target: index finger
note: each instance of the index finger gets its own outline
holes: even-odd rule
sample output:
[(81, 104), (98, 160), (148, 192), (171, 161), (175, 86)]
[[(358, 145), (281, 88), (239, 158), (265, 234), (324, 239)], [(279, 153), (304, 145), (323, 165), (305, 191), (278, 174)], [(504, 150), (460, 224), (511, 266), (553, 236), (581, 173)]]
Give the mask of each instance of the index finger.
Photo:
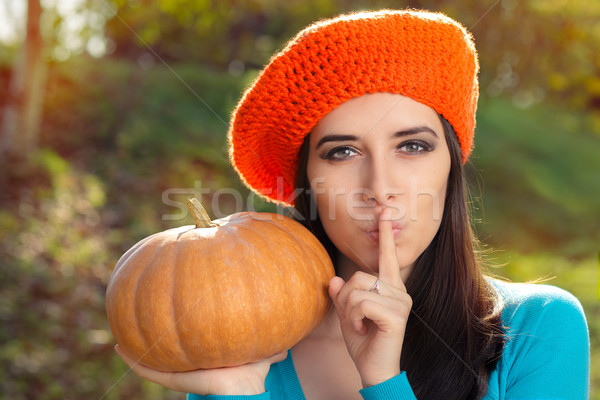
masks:
[(400, 266), (397, 258), (395, 241), (393, 228), (393, 224), (391, 212), (394, 211), (390, 208), (385, 208), (380, 215), (379, 224), (379, 277), (382, 283), (387, 283), (393, 287), (397, 287), (404, 291), (406, 291), (400, 272)]

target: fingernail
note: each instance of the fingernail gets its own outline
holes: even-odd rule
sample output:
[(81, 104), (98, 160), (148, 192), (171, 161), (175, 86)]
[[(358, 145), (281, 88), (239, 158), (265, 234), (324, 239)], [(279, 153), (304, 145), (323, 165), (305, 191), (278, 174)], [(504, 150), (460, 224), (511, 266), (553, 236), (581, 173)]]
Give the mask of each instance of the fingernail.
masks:
[(380, 215), (380, 219), (383, 220), (390, 220), (391, 218), (392, 209), (389, 207), (385, 207), (382, 211)]

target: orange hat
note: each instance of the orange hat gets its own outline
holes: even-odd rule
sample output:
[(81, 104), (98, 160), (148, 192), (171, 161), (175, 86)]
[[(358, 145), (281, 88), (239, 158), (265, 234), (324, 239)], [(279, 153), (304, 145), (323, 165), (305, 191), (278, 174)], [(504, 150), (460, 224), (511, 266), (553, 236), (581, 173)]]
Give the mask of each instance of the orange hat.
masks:
[(259, 194), (277, 203), (293, 205), (299, 150), (305, 137), (323, 116), (345, 101), (367, 93), (384, 92), (402, 94), (430, 107), (446, 118), (455, 129), (462, 151), (462, 157), (465, 162), (472, 148), (478, 92), (478, 60), (472, 37), (463, 26), (443, 14), (410, 10), (380, 10), (382, 11), (353, 13), (318, 22), (306, 28), (290, 41), (282, 51), (273, 56), (269, 63), (245, 92), (232, 115), (228, 137), (232, 164), (246, 185)]

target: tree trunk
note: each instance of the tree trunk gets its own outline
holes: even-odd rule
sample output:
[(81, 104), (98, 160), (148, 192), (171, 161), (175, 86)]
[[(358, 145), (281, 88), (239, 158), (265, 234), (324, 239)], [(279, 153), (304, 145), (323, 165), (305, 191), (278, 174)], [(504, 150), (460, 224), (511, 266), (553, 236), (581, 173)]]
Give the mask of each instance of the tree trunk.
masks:
[(37, 146), (40, 129), (45, 88), (48, 65), (48, 61), (45, 56), (45, 49), (40, 27), (40, 19), (42, 12), (40, 0), (28, 0), (28, 8), (26, 37), (24, 45), (15, 61), (9, 86), (9, 98), (4, 111), (0, 141), (0, 154), (14, 156), (20, 159), (26, 159), (28, 154), (35, 150)]

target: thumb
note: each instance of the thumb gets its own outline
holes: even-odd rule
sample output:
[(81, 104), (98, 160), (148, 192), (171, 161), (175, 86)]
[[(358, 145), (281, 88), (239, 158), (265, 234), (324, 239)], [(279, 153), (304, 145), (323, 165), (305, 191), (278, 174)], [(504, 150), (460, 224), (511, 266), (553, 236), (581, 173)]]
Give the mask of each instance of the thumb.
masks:
[(340, 292), (345, 284), (345, 281), (341, 277), (335, 276), (330, 281), (328, 291), (331, 298), (337, 311), (338, 317), (342, 320), (344, 316), (343, 308), (340, 304), (337, 298)]
[(288, 355), (288, 351), (286, 350), (273, 356), (269, 359), (270, 364), (274, 364), (282, 361), (286, 359)]
[(343, 279), (341, 277), (335, 276), (330, 280), (328, 289), (330, 297), (335, 304), (338, 295), (345, 283)]

